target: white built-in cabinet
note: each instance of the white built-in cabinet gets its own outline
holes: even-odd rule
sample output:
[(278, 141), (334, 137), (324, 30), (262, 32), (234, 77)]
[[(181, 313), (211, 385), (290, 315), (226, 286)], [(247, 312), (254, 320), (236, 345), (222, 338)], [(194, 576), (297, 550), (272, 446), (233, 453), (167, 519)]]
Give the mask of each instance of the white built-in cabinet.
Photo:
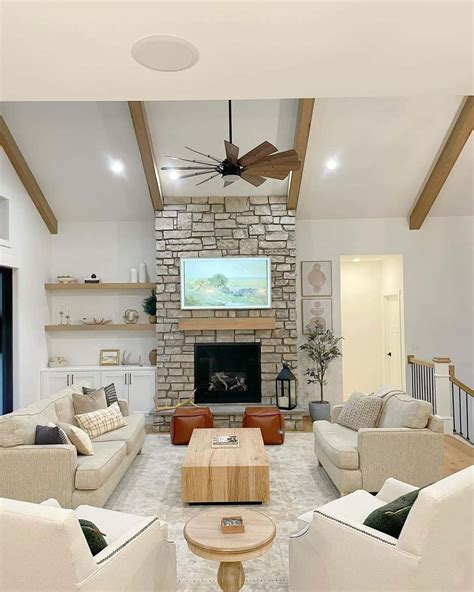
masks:
[(76, 366), (78, 367), (46, 368), (41, 371), (41, 398), (46, 398), (69, 386), (76, 385), (83, 385), (92, 388), (99, 388), (114, 382), (119, 399), (127, 400), (130, 413), (138, 412), (143, 413), (149, 413), (154, 407), (155, 379), (155, 367), (125, 366), (105, 367), (101, 366), (87, 367)]

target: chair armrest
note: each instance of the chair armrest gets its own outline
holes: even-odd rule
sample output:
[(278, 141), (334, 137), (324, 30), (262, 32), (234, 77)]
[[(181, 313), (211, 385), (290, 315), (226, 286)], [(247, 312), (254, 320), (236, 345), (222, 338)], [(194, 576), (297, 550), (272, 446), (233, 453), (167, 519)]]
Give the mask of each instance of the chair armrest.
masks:
[(331, 422), (334, 423), (336, 422), (344, 406), (344, 404), (339, 404), (341, 405), (336, 405), (332, 406), (331, 413)]
[(37, 503), (41, 502), (49, 498), (55, 498), (63, 508), (70, 508), (75, 476), (77, 465), (77, 451), (73, 445), (24, 445), (15, 447), (0, 449), (0, 475), (4, 476), (0, 480), (0, 497), (10, 498)]
[(174, 543), (167, 540), (168, 524), (155, 518), (145, 518), (94, 557), (97, 564), (97, 570), (80, 585), (83, 592), (95, 592), (99, 590), (108, 590), (116, 592), (141, 592), (148, 590), (155, 592), (175, 592), (177, 579), (176, 566), (176, 549)]
[(394, 428), (363, 428), (358, 431), (357, 444), (360, 459), (359, 465), (362, 475), (362, 488), (373, 492), (381, 490), (386, 478), (392, 477), (415, 486), (420, 487), (433, 483), (441, 478), (443, 458), (444, 435), (426, 429)]
[(416, 487), (393, 478), (388, 478), (385, 482), (381, 489), (375, 497), (387, 503), (389, 503), (401, 496), (416, 490), (419, 489)]
[(326, 515), (316, 510), (313, 520), (308, 529), (290, 538), (290, 592), (309, 592), (333, 590), (412, 590), (418, 564), (419, 558), (399, 549), (394, 539), (361, 524)]
[(128, 402), (125, 400), (118, 399), (118, 404), (121, 412), (123, 416), (128, 416), (129, 414)]

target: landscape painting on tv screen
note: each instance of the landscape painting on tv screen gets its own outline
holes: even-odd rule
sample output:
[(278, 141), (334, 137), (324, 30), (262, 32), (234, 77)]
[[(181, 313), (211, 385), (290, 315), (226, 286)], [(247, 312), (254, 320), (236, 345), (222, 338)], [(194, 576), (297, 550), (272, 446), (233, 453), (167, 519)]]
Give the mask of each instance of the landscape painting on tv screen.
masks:
[(229, 257), (227, 258), (205, 258), (181, 259), (181, 309), (244, 309), (271, 308), (271, 292), (270, 259), (266, 257)]

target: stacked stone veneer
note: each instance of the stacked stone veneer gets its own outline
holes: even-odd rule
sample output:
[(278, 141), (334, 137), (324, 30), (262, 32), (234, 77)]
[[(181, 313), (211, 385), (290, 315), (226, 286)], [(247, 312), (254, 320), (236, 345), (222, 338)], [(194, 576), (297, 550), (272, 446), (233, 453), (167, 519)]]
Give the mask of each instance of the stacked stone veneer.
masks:
[[(240, 198), (228, 197), (190, 198), (175, 198), (156, 214), (157, 302), (157, 386), (155, 400), (157, 406), (173, 405), (179, 400), (191, 395), (194, 388), (194, 343), (217, 342), (261, 342), (262, 403), (274, 404), (275, 378), (284, 360), (288, 361), (295, 370), (297, 361), (296, 296), (295, 277), (296, 273), (295, 226), (295, 213), (287, 210), (285, 196)], [(219, 310), (180, 310), (180, 257), (232, 257), (253, 255), (270, 257), (272, 277), (272, 309), (227, 311)], [(275, 330), (234, 330), (178, 331), (178, 320), (184, 317), (276, 317)], [(164, 415), (155, 418), (155, 426), (166, 430), (170, 418)]]

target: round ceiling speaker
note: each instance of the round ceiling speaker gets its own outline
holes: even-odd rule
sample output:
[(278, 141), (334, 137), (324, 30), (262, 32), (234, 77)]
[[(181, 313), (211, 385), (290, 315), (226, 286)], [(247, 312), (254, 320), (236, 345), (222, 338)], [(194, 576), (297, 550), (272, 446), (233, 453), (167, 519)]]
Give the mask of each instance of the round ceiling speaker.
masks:
[(133, 44), (131, 51), (132, 56), (137, 62), (143, 66), (154, 70), (166, 72), (174, 72), (188, 69), (195, 65), (200, 57), (197, 48), (192, 44), (186, 40), (175, 36), (157, 34), (144, 37)]

